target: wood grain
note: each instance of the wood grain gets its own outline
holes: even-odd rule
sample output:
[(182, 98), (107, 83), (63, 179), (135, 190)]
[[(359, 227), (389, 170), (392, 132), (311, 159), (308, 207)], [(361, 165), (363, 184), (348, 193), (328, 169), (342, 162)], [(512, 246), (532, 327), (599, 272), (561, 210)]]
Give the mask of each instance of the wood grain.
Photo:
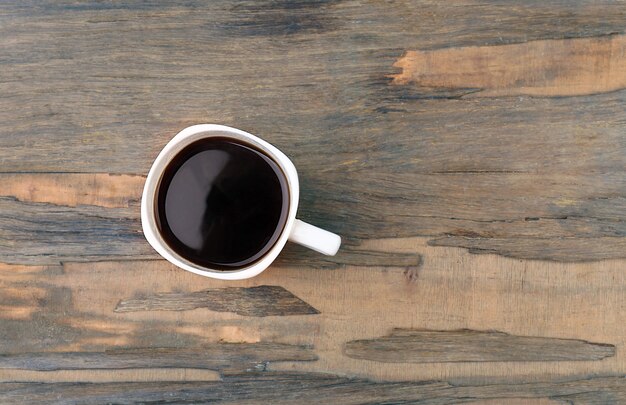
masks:
[(242, 288), (233, 287), (220, 289), (210, 289), (202, 291), (196, 291), (189, 293), (167, 293), (152, 295), (147, 297), (120, 301), (115, 308), (114, 312), (157, 311), (183, 311), (201, 308), (207, 308), (213, 311), (224, 312), (232, 312), (245, 316), (281, 316), (319, 314), (317, 310), (285, 289), (279, 286), (269, 286), (264, 285), (256, 287)]
[(309, 347), (270, 343), (220, 343), (195, 348), (191, 350), (182, 348), (152, 348), (118, 349), (101, 352), (69, 352), (47, 353), (31, 353), (20, 355), (6, 355), (0, 356), (0, 368), (46, 371), (57, 370), (106, 369), (175, 368), (181, 368), (223, 370), (245, 370), (259, 368), (264, 368), (266, 363), (280, 361), (312, 361), (318, 359)]
[[(303, 196), (304, 206), (300, 210), (301, 217), (340, 233), (348, 241), (336, 257), (324, 257), (296, 247), (288, 247), (278, 262), (302, 266), (335, 268), (347, 265), (406, 267), (417, 268), (421, 261), (419, 254), (393, 254), (361, 248), (362, 241), (373, 236), (421, 235), (431, 237), (431, 245), (465, 247), (476, 253), (489, 252), (520, 258), (565, 261), (586, 261), (624, 257), (626, 225), (620, 214), (626, 209), (625, 199), (621, 195), (626, 179), (623, 173), (582, 174), (578, 175), (475, 172), (461, 171), (425, 174), (401, 173), (393, 175), (382, 172), (368, 174), (368, 181), (360, 180), (361, 172), (355, 172), (353, 186), (371, 190), (364, 205), (346, 196), (338, 183)], [(19, 201), (20, 191), (7, 188), (8, 197), (0, 197), (0, 256), (4, 262), (17, 264), (50, 265), (65, 261), (103, 260), (109, 257), (130, 258), (158, 258), (142, 237), (136, 194), (136, 177), (113, 176), (105, 182), (81, 188), (82, 200), (105, 205), (100, 195), (115, 193), (101, 188), (125, 189), (129, 177), (134, 184), (125, 197), (117, 192), (120, 204), (131, 204), (127, 207), (76, 206), (76, 194), (67, 193), (67, 186), (48, 194), (49, 203)], [(66, 175), (46, 175), (37, 183), (66, 184), (86, 182), (84, 174)], [(33, 175), (12, 175), (17, 182), (28, 184)], [(326, 219), (320, 216), (330, 206), (336, 208)], [(505, 197), (496, 191), (507, 187)], [(317, 210), (305, 204), (309, 200)], [(330, 222), (338, 216), (342, 222)]]
[(392, 76), (392, 84), (401, 85), (411, 83), (417, 86), (431, 88), (466, 89), (468, 96), (490, 97), (524, 95), (537, 96), (576, 96), (615, 91), (626, 88), (626, 36), (617, 35), (604, 37), (535, 41), (498, 47), (492, 46), (454, 48), (426, 51), (408, 51), (393, 65), (401, 69), (400, 73)]
[[(515, 240), (500, 238), (483, 238), (479, 235), (459, 236), (451, 235), (446, 237), (434, 239), (429, 242), (432, 246), (454, 246), (467, 248), (472, 253), (480, 254), (489, 253), (494, 253), (512, 257), (534, 259), (545, 259), (568, 262), (597, 260), (601, 258), (607, 258), (620, 257), (626, 249), (626, 242), (620, 237), (605, 237), (597, 238), (591, 244), (585, 239), (574, 238), (570, 239), (552, 240), (541, 238), (527, 238), (523, 237)], [(550, 251), (549, 255), (542, 257), (537, 253), (542, 251), (547, 245)]]
[[(30, 1), (0, 2), (0, 264), (0, 355), (8, 368), (0, 368), (0, 403), (97, 403), (194, 402), (255, 403), (463, 403), (600, 404), (623, 403), (626, 366), (626, 220), (626, 170), (624, 62), (626, 3), (619, 1), (553, 0), (542, 2), (393, 0), (167, 2)], [(157, 153), (176, 132), (189, 125), (205, 122), (224, 123), (255, 133), (282, 149), (298, 167), (301, 189), (298, 217), (342, 235), (345, 243), (338, 255), (329, 259), (290, 244), (271, 268), (256, 279), (232, 282), (205, 279), (180, 270), (160, 259), (141, 236), (138, 200), (144, 177)], [(379, 341), (395, 330), (502, 331), (493, 338), (530, 348), (535, 342), (556, 347), (550, 361), (523, 361), (490, 347), (482, 347), (481, 356), (506, 361), (414, 363), (374, 361), (346, 356), (346, 343)], [(225, 291), (256, 291), (263, 286), (283, 289), (320, 313), (284, 316), (298, 305), (276, 316), (255, 316), (273, 311), (270, 294), (252, 310), (251, 301), (222, 299)], [(171, 310), (114, 311), (121, 302), (153, 306), (164, 301)], [(468, 350), (462, 338), (448, 344), (450, 355)], [(199, 308), (197, 293), (212, 291)]]
[(145, 180), (145, 176), (119, 175), (113, 175), (101, 173), (48, 174), (42, 173), (35, 174), (31, 173), (0, 173), (0, 182), (3, 186), (0, 192), (0, 196), (14, 198), (20, 201), (44, 203), (74, 207), (78, 205), (92, 205), (110, 208), (125, 207), (136, 204), (140, 199)]
[(175, 368), (159, 368), (152, 367), (137, 369), (132, 368), (122, 369), (93, 369), (87, 370), (83, 369), (78, 372), (73, 370), (40, 371), (17, 369), (0, 369), (0, 382), (22, 382), (55, 383), (71, 382), (76, 383), (104, 383), (115, 382), (119, 383), (138, 382), (151, 382), (164, 381), (168, 382), (179, 381), (221, 381), (221, 375), (218, 371), (203, 369)]
[(20, 264), (55, 265), (64, 260), (75, 259), (84, 261), (93, 260), (102, 260), (106, 258), (133, 259), (143, 258), (148, 259), (158, 257), (145, 240), (141, 231), (138, 207), (128, 208), (107, 208), (89, 205), (79, 205), (75, 207), (45, 203), (22, 202), (10, 197), (0, 197), (0, 223), (1, 229), (0, 256), (5, 263)]
[[(6, 266), (6, 273), (15, 268), (14, 277), (1, 277), (0, 302), (9, 309), (20, 308), (25, 314), (17, 318), (14, 311), (0, 312), (0, 349), (5, 356), (29, 356), (44, 353), (98, 353), (168, 348), (202, 352), (206, 345), (225, 343), (304, 345), (317, 357), (318, 361), (270, 362), (266, 369), (274, 371), (324, 372), (387, 381), (417, 381), (469, 377), (490, 381), (500, 377), (531, 381), (546, 375), (565, 378), (626, 372), (626, 323), (622, 322), (626, 284), (623, 261), (606, 261), (600, 269), (597, 263), (570, 264), (509, 259), (491, 255), (473, 255), (461, 249), (433, 247), (424, 239), (389, 239), (365, 243), (361, 248), (394, 253), (422, 252), (424, 260), (416, 279), (408, 276), (404, 268), (351, 266), (336, 270), (283, 266), (274, 266), (256, 278), (233, 282), (206, 279), (180, 270), (162, 260), (85, 263), (66, 263), (56, 267)], [(430, 363), (427, 368), (414, 363), (377, 362), (345, 356), (344, 347), (350, 341), (378, 339), (395, 328), (449, 330), (456, 329), (499, 330), (513, 336), (532, 336), (546, 341), (575, 339), (615, 346), (615, 355), (599, 361), (485, 362)], [(204, 307), (183, 311), (150, 311), (114, 312), (121, 299), (167, 293), (179, 294), (183, 306), (186, 295), (199, 291), (229, 288), (249, 288), (269, 285), (282, 287), (320, 312), (316, 315), (266, 316), (243, 316), (233, 312), (216, 312)], [(465, 343), (460, 339), (448, 348), (452, 352), (464, 352)], [(258, 345), (258, 358), (265, 357)], [(498, 356), (495, 351), (484, 355)]]
[(617, 404), (626, 400), (626, 377), (622, 376), (517, 384), (469, 385), (440, 381), (391, 383), (369, 381), (321, 374), (281, 373), (258, 373), (231, 376), (220, 382), (199, 382), (87, 384), (69, 383), (45, 384), (0, 384), (0, 399), (5, 403), (18, 403), (38, 401), (63, 404), (80, 402), (87, 404), (111, 401), (117, 403), (158, 402), (210, 402), (215, 401), (228, 404), (246, 404), (264, 402), (276, 404), (289, 404), (307, 402), (357, 404), (393, 403), (446, 404), (468, 403), (486, 399), (497, 399), (501, 400), (524, 398), (531, 404), (532, 399), (552, 399), (573, 404)]
[[(48, 174), (44, 175), (26, 174), (0, 174), (0, 180), (5, 179), (4, 197), (0, 197), (0, 257), (7, 264), (55, 265), (62, 261), (77, 261), (104, 260), (116, 257), (120, 259), (155, 259), (160, 258), (147, 243), (141, 232), (139, 202), (144, 176), (135, 176), (96, 174)], [(288, 247), (278, 260), (278, 263), (320, 268), (336, 268), (348, 265), (403, 267), (410, 269), (418, 268), (422, 260), (418, 253), (392, 253), (361, 248), (358, 240), (348, 241), (341, 252), (332, 258), (293, 246)]]
[[(302, 187), (300, 216), (357, 242), (372, 238), (456, 236), (448, 244), (520, 258), (574, 261), (624, 258), (623, 194), (626, 152), (622, 140), (624, 91), (618, 89), (624, 55), (620, 53), (626, 8), (622, 2), (551, 2), (510, 6), (507, 2), (398, 2), (389, 7), (377, 2), (332, 1), (328, 2), (275, 1), (262, 6), (253, 2), (193, 3), (152, 7), (129, 2), (111, 8), (87, 1), (79, 7), (46, 1), (26, 10), (6, 5), (0, 8), (2, 68), (0, 72), (0, 121), (0, 157), (4, 172), (82, 172), (145, 175), (158, 150), (178, 131), (191, 123), (215, 122), (233, 125), (264, 137), (292, 157), (300, 173)], [(402, 73), (394, 64), (406, 51), (432, 52), (436, 55), (481, 53), (485, 46), (497, 61), (512, 61), (496, 73), (508, 83), (498, 95), (516, 94), (514, 77), (538, 78), (552, 95), (579, 96), (555, 98), (513, 97), (458, 100), (480, 84), (467, 75), (427, 87), (393, 85), (390, 76)], [(54, 240), (28, 234), (43, 246), (20, 258), (6, 251), (6, 262), (37, 264), (34, 255), (52, 260), (102, 260), (100, 255), (58, 254), (50, 247)], [(530, 57), (517, 64), (507, 55), (521, 57), (523, 49), (530, 55), (546, 54), (545, 63), (538, 68)], [(114, 255), (128, 257), (128, 248), (105, 241), (103, 245)], [(5, 232), (1, 240), (26, 237)], [(589, 87), (573, 91), (572, 81)], [(541, 218), (536, 223), (524, 223), (524, 218)], [(85, 244), (100, 245), (84, 237)], [(572, 247), (561, 241), (571, 237)]]
[(560, 339), (541, 337), (517, 336), (495, 331), (480, 331), (470, 330), (442, 331), (403, 329), (394, 329), (390, 335), (376, 339), (350, 341), (345, 344), (344, 353), (350, 357), (381, 362), (402, 363), (465, 362), (524, 361), (585, 361), (598, 360), (615, 355), (615, 346), (572, 339)]

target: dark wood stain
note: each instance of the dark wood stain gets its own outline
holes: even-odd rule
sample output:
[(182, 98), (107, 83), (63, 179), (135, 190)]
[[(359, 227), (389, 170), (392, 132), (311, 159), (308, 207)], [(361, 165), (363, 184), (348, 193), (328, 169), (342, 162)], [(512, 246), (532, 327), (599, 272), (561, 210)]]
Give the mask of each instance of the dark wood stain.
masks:
[(588, 342), (583, 340), (511, 335), (503, 332), (466, 330), (444, 331), (401, 329), (394, 329), (390, 335), (382, 338), (351, 341), (346, 343), (344, 353), (350, 357), (381, 362), (398, 363), (466, 362), (523, 361), (581, 361), (598, 360), (615, 355), (615, 345)]
[(313, 361), (318, 359), (311, 347), (267, 342), (268, 343), (219, 343), (193, 348), (133, 348), (108, 350), (104, 352), (69, 352), (31, 353), (8, 355), (0, 355), (0, 369), (18, 369), (48, 371), (57, 370), (155, 368), (196, 368), (218, 370), (239, 371), (252, 370), (269, 362), (286, 361)]
[(229, 32), (235, 36), (282, 36), (307, 35), (318, 34), (337, 29), (341, 22), (335, 15), (328, 12), (328, 7), (340, 2), (336, 0), (274, 0), (266, 2), (239, 2), (231, 8), (233, 18), (219, 25), (225, 32)]
[(317, 310), (281, 286), (260, 286), (247, 288), (239, 287), (219, 288), (193, 292), (175, 293), (164, 293), (148, 296), (144, 298), (121, 300), (115, 308), (115, 312), (158, 311), (183, 311), (204, 308), (219, 312), (232, 312), (245, 316), (252, 316), (256, 317), (273, 316), (303, 315), (318, 314)]
[(304, 403), (381, 404), (399, 403), (424, 404), (454, 404), (493, 399), (505, 402), (510, 398), (539, 399), (551, 399), (576, 405), (589, 404), (616, 404), (626, 402), (626, 377), (622, 375), (616, 376), (595, 376), (524, 383), (510, 382), (485, 385), (470, 382), (466, 383), (438, 381), (396, 382), (380, 382), (342, 377), (326, 374), (304, 373), (260, 372), (225, 376), (221, 382), (98, 383), (56, 383), (52, 384), (30, 383), (0, 383), (0, 402), (8, 404), (21, 404), (27, 402), (41, 402), (62, 404), (85, 403), (160, 403), (217, 402), (227, 404), (237, 404), (251, 401), (278, 404)]

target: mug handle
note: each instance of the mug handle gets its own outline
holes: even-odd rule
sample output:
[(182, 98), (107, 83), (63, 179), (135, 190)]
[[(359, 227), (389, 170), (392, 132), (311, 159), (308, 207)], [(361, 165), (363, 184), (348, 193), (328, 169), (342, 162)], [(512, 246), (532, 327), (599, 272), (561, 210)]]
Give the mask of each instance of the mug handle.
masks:
[(289, 235), (289, 241), (302, 245), (325, 255), (334, 256), (337, 252), (341, 244), (341, 237), (335, 234), (312, 225), (298, 219), (296, 219)]

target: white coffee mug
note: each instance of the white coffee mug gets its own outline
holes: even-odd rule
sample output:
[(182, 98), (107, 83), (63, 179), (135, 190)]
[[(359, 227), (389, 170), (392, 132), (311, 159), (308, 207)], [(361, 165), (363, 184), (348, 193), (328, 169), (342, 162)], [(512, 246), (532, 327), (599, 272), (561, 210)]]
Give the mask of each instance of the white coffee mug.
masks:
[[(341, 238), (337, 235), (296, 219), (296, 215), (299, 199), (299, 185), (297, 172), (295, 167), (288, 157), (272, 145), (253, 135), (241, 130), (226, 126), (211, 124), (189, 126), (177, 134), (164, 148), (157, 157), (148, 174), (143, 192), (141, 204), (141, 219), (144, 235), (152, 247), (162, 256), (174, 265), (186, 270), (203, 276), (227, 280), (237, 280), (249, 278), (257, 275), (263, 271), (276, 259), (288, 240), (302, 245), (327, 255), (335, 255), (341, 243)], [(204, 267), (187, 260), (172, 249), (162, 237), (157, 224), (156, 197), (163, 172), (173, 158), (187, 146), (196, 141), (211, 137), (228, 138), (251, 145), (277, 163), (285, 176), (289, 194), (289, 204), (287, 218), (282, 232), (273, 247), (260, 258), (246, 267), (234, 270), (221, 270)]]

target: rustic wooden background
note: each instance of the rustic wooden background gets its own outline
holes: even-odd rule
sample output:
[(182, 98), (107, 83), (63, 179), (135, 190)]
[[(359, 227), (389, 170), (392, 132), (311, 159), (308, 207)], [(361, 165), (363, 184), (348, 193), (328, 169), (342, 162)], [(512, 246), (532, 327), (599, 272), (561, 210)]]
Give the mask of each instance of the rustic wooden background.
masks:
[[(602, 404), (626, 403), (626, 6), (623, 1), (350, 0), (186, 1), (24, 1), (0, 2), (0, 403), (202, 402), (245, 403), (427, 403)], [(253, 280), (233, 282), (210, 280), (174, 268), (155, 254), (142, 236), (139, 218), (140, 191), (152, 160), (176, 131), (195, 123), (223, 123), (263, 136), (292, 157), (303, 183), (299, 217), (343, 235), (345, 244), (337, 256), (328, 258), (291, 245), (268, 271)]]

